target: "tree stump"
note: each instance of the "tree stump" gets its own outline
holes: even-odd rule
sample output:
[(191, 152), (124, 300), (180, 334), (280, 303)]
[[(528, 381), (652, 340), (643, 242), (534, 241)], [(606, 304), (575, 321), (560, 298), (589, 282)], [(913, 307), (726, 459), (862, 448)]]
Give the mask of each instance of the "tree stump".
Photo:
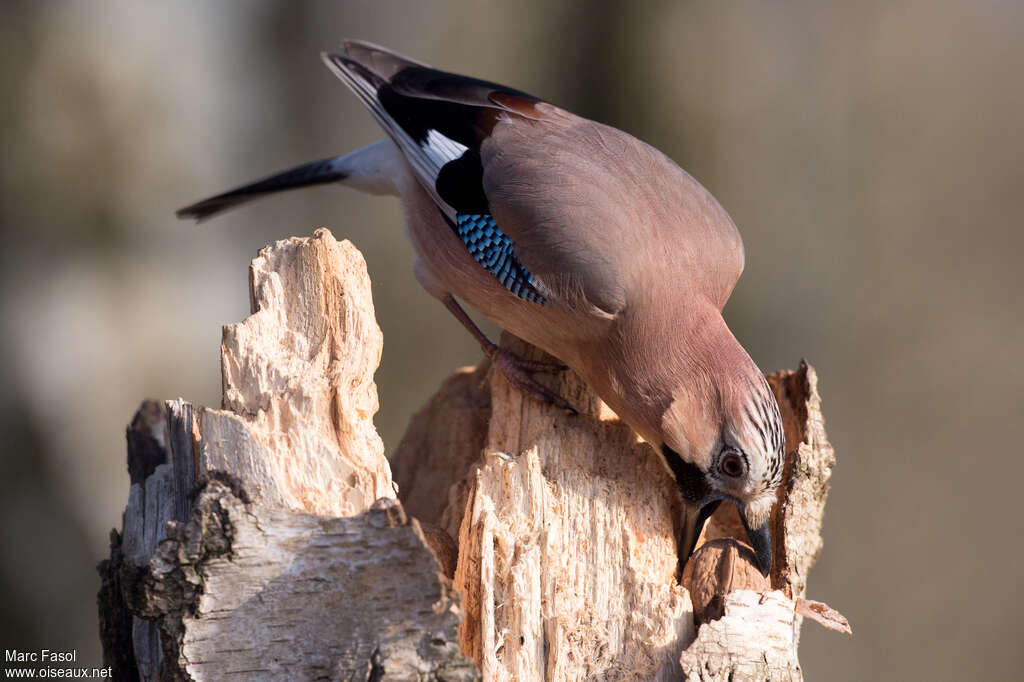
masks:
[[(611, 413), (572, 372), (549, 380), (582, 411), (574, 418), (523, 397), (484, 365), (457, 371), (415, 417), (389, 466), (371, 420), (378, 403), (373, 379), (382, 346), (363, 258), (355, 248), (320, 228), (311, 238), (283, 240), (261, 251), (251, 267), (252, 316), (225, 328), (222, 342), (223, 410), (195, 407), (183, 400), (144, 403), (128, 430), (129, 495), (121, 533), (112, 532), (111, 558), (101, 564), (100, 619), (105, 658), (119, 679), (216, 679), (463, 680), (801, 679), (796, 650), (802, 615), (842, 626), (841, 616), (804, 597), (806, 576), (821, 546), (819, 532), (833, 459), (823, 425), (812, 367), (770, 375), (786, 424), (788, 461), (773, 520), (776, 557), (769, 583), (750, 567), (733, 509), (720, 508), (680, 583), (673, 537), (679, 502), (673, 483), (652, 449)], [(543, 356), (517, 339), (505, 338), (520, 353)]]

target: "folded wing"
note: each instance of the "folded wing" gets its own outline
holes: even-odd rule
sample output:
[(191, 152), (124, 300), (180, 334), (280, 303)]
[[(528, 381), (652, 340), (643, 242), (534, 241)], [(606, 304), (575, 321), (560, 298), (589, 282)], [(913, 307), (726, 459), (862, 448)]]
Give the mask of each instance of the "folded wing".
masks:
[[(714, 267), (707, 295), (724, 303), (742, 268), (742, 245), (726, 215), (724, 229), (703, 214), (722, 210), (696, 182), (658, 151), (619, 131), (572, 115), (523, 92), (491, 82), (439, 71), (380, 47), (348, 40), (340, 51), (322, 55), (330, 68), (353, 90), (404, 153), (422, 185), (478, 264), (492, 273), (502, 285), (525, 300), (544, 305), (556, 300), (569, 305), (590, 305), (612, 315), (627, 305), (627, 291), (644, 289), (647, 277), (693, 278), (694, 267)], [(691, 205), (665, 208), (665, 201)], [(700, 222), (695, 229), (679, 222)], [(712, 244), (695, 244), (696, 238)]]

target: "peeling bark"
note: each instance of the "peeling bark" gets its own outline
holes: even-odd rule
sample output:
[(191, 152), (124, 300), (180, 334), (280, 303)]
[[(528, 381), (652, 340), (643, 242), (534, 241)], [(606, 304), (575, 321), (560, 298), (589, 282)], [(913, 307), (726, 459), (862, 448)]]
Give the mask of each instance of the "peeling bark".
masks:
[[(478, 678), (475, 666), (460, 653), (458, 643), (459, 601), (416, 520), (408, 517), (396, 500), (389, 466), (371, 419), (378, 406), (373, 374), (380, 359), (381, 336), (375, 320), (365, 265), (357, 249), (319, 229), (312, 238), (284, 240), (262, 251), (249, 271), (254, 314), (242, 323), (225, 326), (222, 350), (224, 409), (194, 408), (184, 400), (143, 404), (128, 431), (128, 466), (131, 484), (122, 533), (113, 535), (112, 558), (99, 566), (103, 581), (100, 603), (105, 659), (119, 679), (204, 680), (233, 676), (252, 679), (465, 680)], [(431, 534), (440, 556), (453, 570), (453, 549)]]
[(329, 517), (247, 505), (216, 478), (201, 490), (190, 521), (175, 525), (151, 562), (138, 612), (159, 621), (162, 631), (176, 638), (177, 663), (184, 679), (219, 679), (240, 673), (263, 679), (371, 679), (375, 667), (393, 679), (475, 679), (475, 667), (459, 653), (457, 634), (459, 608), (447, 583), (438, 579), (438, 567), (415, 521), (408, 519), (397, 502), (384, 497), (376, 507), (353, 517)]

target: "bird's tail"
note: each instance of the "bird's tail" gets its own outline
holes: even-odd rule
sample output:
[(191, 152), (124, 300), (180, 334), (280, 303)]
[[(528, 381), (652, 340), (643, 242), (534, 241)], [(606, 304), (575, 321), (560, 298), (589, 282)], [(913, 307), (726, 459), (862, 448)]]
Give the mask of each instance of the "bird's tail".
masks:
[(201, 221), (252, 200), (278, 192), (310, 186), (338, 182), (375, 194), (389, 194), (396, 193), (390, 165), (397, 151), (390, 140), (382, 140), (347, 154), (307, 163), (200, 201), (175, 211), (178, 218)]

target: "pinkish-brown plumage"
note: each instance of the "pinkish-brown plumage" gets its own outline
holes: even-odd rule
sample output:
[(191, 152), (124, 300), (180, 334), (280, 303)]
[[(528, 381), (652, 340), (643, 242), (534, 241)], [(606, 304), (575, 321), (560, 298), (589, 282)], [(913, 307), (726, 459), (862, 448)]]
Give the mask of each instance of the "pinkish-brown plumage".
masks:
[(615, 412), (660, 451), (679, 484), (688, 509), (679, 543), (682, 560), (688, 556), (705, 519), (723, 499), (737, 503), (764, 571), (772, 562), (766, 522), (782, 472), (782, 430), (777, 404), (760, 371), (727, 327), (720, 313), (744, 267), (741, 236), (725, 211), (701, 185), (658, 150), (621, 131), (579, 117), (519, 91), (493, 83), (445, 73), (366, 42), (348, 41), (340, 51), (323, 55), (326, 63), (363, 101), (390, 138), (350, 154), (309, 164), (182, 209), (179, 215), (201, 219), (266, 192), (334, 180), (369, 192), (394, 194), (400, 197), (417, 259), (414, 267), (419, 283), (457, 316), (514, 384), (535, 396), (569, 409), (570, 405), (529, 377), (531, 368), (491, 343), (463, 312), (456, 299), (473, 307), (505, 329), (552, 354), (577, 371)]

